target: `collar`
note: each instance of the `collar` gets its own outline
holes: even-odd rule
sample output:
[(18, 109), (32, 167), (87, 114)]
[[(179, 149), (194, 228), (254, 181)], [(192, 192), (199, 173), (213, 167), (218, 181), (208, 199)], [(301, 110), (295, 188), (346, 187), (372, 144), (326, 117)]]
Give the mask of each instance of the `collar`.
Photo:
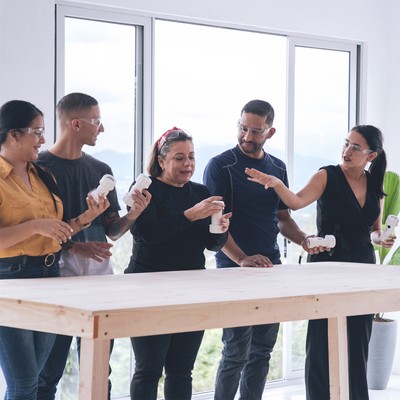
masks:
[[(5, 179), (10, 175), (14, 168), (11, 164), (2, 157), (0, 155), (0, 177), (3, 179)], [(35, 169), (34, 168), (31, 162), (29, 162), (28, 165), (28, 172), (30, 172)]]

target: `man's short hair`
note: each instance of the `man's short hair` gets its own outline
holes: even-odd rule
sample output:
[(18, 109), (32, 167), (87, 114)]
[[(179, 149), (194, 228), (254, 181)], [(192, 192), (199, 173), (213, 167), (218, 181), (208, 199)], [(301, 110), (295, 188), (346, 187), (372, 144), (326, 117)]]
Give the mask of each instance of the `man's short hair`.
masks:
[(83, 93), (76, 92), (68, 94), (61, 98), (56, 107), (58, 116), (69, 116), (71, 112), (74, 112), (82, 110), (87, 110), (94, 106), (98, 106), (98, 101), (91, 96)]
[(266, 118), (266, 122), (269, 127), (272, 127), (274, 119), (274, 110), (270, 103), (267, 102), (262, 100), (252, 100), (247, 103), (243, 108), (241, 112), (241, 116), (244, 113), (251, 113)]

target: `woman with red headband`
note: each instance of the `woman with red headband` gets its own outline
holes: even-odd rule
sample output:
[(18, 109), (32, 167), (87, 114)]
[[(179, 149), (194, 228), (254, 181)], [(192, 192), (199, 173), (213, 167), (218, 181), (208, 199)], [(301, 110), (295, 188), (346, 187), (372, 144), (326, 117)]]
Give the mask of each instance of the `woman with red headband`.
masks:
[[(195, 155), (191, 135), (175, 127), (163, 134), (153, 147), (148, 168), (152, 182), (148, 190), (152, 196), (149, 205), (140, 216), (131, 230), (134, 240), (132, 257), (125, 273), (133, 273), (205, 269), (204, 249), (216, 251), (223, 246), (227, 238), (230, 214), (223, 215), (221, 221), (221, 233), (215, 234), (209, 232), (210, 217), (223, 210), (222, 196), (212, 196), (204, 185), (190, 181), (195, 169)], [(192, 392), (192, 369), (205, 331), (190, 332), (131, 338), (136, 362), (134, 375), (131, 384), (131, 400), (156, 400), (159, 380), (165, 366), (164, 396), (166, 400), (190, 400)]]

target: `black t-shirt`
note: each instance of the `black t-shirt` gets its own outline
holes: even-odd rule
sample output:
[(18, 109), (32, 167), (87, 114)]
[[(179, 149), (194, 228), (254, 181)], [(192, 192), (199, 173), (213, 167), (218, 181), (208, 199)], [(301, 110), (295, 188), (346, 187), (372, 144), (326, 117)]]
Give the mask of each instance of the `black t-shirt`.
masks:
[[(87, 194), (98, 187), (100, 180), (104, 174), (112, 174), (112, 170), (108, 165), (85, 153), (79, 159), (71, 160), (58, 157), (48, 151), (44, 151), (39, 154), (38, 164), (48, 169), (55, 176), (64, 204), (64, 210), (66, 221), (74, 218), (83, 213), (88, 207), (86, 201)], [(108, 193), (107, 197), (110, 202), (110, 207), (102, 214), (92, 221), (91, 226), (87, 229), (81, 231), (74, 235), (73, 240), (81, 242), (96, 241), (106, 241), (105, 233), (104, 214), (112, 212), (118, 212), (120, 209), (115, 189)]]
[(151, 178), (152, 182), (148, 190), (153, 196), (148, 206), (136, 221), (131, 230), (134, 240), (131, 261), (125, 273), (138, 272), (165, 271), (203, 269), (205, 264), (204, 250), (207, 249), (215, 251), (221, 248), (227, 239), (227, 234), (211, 234), (208, 229), (212, 218), (207, 218), (191, 222), (183, 215), (184, 211), (210, 196), (208, 189), (203, 185), (197, 183), (189, 182), (182, 187), (177, 187), (166, 184), (155, 178)]

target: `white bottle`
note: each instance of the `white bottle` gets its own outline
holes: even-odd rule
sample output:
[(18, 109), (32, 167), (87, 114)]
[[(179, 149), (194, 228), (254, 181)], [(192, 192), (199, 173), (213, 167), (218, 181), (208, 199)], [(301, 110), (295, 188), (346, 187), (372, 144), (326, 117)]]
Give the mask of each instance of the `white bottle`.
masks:
[(383, 232), (382, 232), (380, 240), (382, 241), (386, 241), (387, 240), (394, 234), (395, 227), (397, 226), (399, 222), (399, 218), (395, 215), (389, 215), (386, 220), (386, 226)]
[(334, 235), (327, 235), (323, 238), (324, 237), (311, 237), (307, 238), (307, 244), (308, 248), (320, 247), (320, 246), (332, 248), (336, 246), (336, 240)]
[[(216, 213), (211, 216), (211, 224), (209, 225), (209, 229), (210, 233), (216, 234), (220, 234), (223, 233), (222, 227), (221, 224), (222, 212), (222, 208), (221, 211), (220, 211)], [(223, 201), (213, 201), (213, 203), (222, 205), (224, 207), (225, 205)]]
[(114, 189), (116, 183), (116, 179), (112, 175), (108, 174), (105, 174), (101, 179), (99, 183), (99, 186), (94, 190), (90, 192), (91, 195), (98, 204), (99, 202), (99, 195), (101, 195), (104, 197), (112, 190)]
[(131, 187), (130, 191), (125, 194), (123, 198), (124, 203), (128, 205), (130, 207), (132, 207), (134, 202), (133, 198), (130, 196), (134, 194), (135, 189), (142, 191), (143, 189), (147, 189), (150, 185), (152, 181), (149, 177), (143, 174), (140, 174), (136, 179), (136, 180), (135, 184)]

